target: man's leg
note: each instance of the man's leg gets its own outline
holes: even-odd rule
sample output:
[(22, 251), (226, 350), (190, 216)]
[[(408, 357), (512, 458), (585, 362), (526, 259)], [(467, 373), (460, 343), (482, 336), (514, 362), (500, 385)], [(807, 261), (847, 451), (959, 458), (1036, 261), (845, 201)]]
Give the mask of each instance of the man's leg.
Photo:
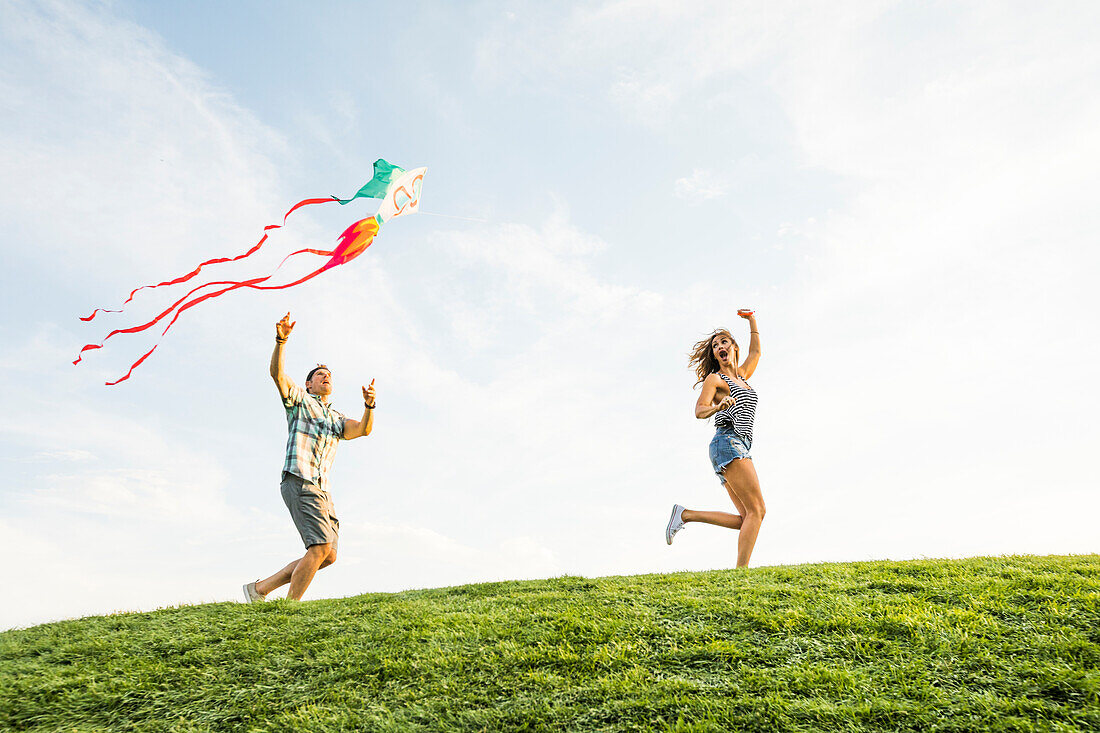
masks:
[[(255, 587), (258, 592), (265, 596), (277, 589), (291, 582), (294, 571), (304, 557), (293, 561), (273, 575), (265, 579), (257, 581)], [(322, 569), (334, 563), (337, 555), (336, 543), (331, 543), (327, 554), (317, 569)], [(316, 545), (313, 547), (324, 547), (324, 545)]]
[(326, 543), (312, 545), (306, 550), (306, 554), (292, 565), (288, 598), (296, 600), (300, 600), (316, 573), (323, 563), (327, 566), (330, 562), (326, 563), (333, 550), (332, 543)]
[(271, 576), (265, 579), (257, 581), (255, 587), (258, 592), (265, 596), (291, 581), (292, 574), (300, 559), (293, 561), (283, 568)]
[(307, 545), (306, 555), (292, 562), (268, 578), (255, 582), (254, 590), (265, 596), (288, 583), (292, 584), (287, 597), (299, 601), (318, 570), (334, 563), (336, 559), (339, 522), (334, 513), (330, 496), (313, 485), (292, 474), (284, 472), (280, 488), (282, 496), (297, 529)]

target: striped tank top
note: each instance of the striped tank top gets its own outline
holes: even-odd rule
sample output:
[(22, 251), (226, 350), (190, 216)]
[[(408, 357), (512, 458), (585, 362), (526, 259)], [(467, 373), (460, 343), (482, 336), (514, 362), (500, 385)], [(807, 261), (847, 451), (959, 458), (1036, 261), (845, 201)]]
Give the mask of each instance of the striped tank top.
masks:
[(758, 400), (757, 393), (751, 387), (747, 388), (741, 386), (725, 375), (717, 373), (728, 385), (731, 394), (735, 399), (735, 404), (731, 407), (715, 413), (714, 422), (716, 428), (732, 429), (736, 434), (752, 439), (752, 435), (755, 412)]

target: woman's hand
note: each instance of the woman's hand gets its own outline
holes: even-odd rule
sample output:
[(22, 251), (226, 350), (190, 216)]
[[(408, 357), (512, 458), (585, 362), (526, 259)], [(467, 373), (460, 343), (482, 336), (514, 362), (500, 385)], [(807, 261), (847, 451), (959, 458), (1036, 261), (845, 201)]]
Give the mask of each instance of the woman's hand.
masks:
[(734, 397), (731, 395), (723, 399), (718, 405), (715, 412), (720, 412), (724, 410), (728, 409), (734, 405), (736, 401)]

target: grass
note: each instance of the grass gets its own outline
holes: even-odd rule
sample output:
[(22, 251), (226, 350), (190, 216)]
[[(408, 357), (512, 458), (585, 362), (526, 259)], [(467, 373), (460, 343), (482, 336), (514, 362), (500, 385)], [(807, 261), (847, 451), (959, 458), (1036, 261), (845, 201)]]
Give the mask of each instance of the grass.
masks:
[(0, 729), (44, 731), (353, 730), (703, 730), (1100, 731), (1100, 555), (829, 564), (591, 579), (575, 577), (487, 584), (299, 603), (214, 604), (67, 621), (0, 633)]

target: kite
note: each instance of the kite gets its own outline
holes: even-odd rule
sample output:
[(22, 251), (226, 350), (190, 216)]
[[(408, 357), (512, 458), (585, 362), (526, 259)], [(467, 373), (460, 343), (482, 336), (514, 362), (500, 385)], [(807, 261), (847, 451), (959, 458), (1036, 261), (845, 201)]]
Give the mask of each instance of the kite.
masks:
[[(118, 334), (141, 332), (150, 328), (171, 315), (156, 344), (135, 362), (124, 376), (105, 385), (112, 386), (128, 379), (136, 368), (154, 352), (164, 336), (183, 312), (202, 302), (240, 288), (260, 290), (274, 290), (294, 287), (334, 267), (345, 264), (361, 254), (372, 242), (382, 225), (392, 218), (418, 212), (423, 179), (426, 171), (423, 167), (408, 171), (379, 158), (374, 164), (374, 176), (349, 199), (340, 199), (334, 196), (306, 199), (295, 204), (285, 213), (282, 224), (265, 225), (261, 239), (248, 251), (234, 257), (205, 260), (189, 273), (160, 283), (144, 285), (134, 289), (118, 310), (98, 308), (80, 321), (91, 321), (101, 312), (120, 313), (139, 291), (184, 283), (197, 276), (206, 266), (242, 260), (256, 253), (268, 239), (268, 232), (284, 226), (290, 215), (302, 207), (329, 202), (345, 205), (358, 198), (374, 198), (382, 200), (376, 214), (353, 223), (341, 234), (334, 250), (302, 249), (288, 254), (269, 275), (239, 281), (229, 280), (209, 282), (194, 288), (150, 321), (127, 328), (112, 330), (99, 344), (87, 344), (82, 348), (73, 364), (77, 364), (82, 360), (84, 352), (101, 348), (107, 340)], [(270, 280), (286, 261), (295, 256), (306, 253), (329, 258), (320, 268), (292, 282), (275, 285), (262, 284)], [(210, 286), (224, 286), (212, 292), (199, 293)]]

